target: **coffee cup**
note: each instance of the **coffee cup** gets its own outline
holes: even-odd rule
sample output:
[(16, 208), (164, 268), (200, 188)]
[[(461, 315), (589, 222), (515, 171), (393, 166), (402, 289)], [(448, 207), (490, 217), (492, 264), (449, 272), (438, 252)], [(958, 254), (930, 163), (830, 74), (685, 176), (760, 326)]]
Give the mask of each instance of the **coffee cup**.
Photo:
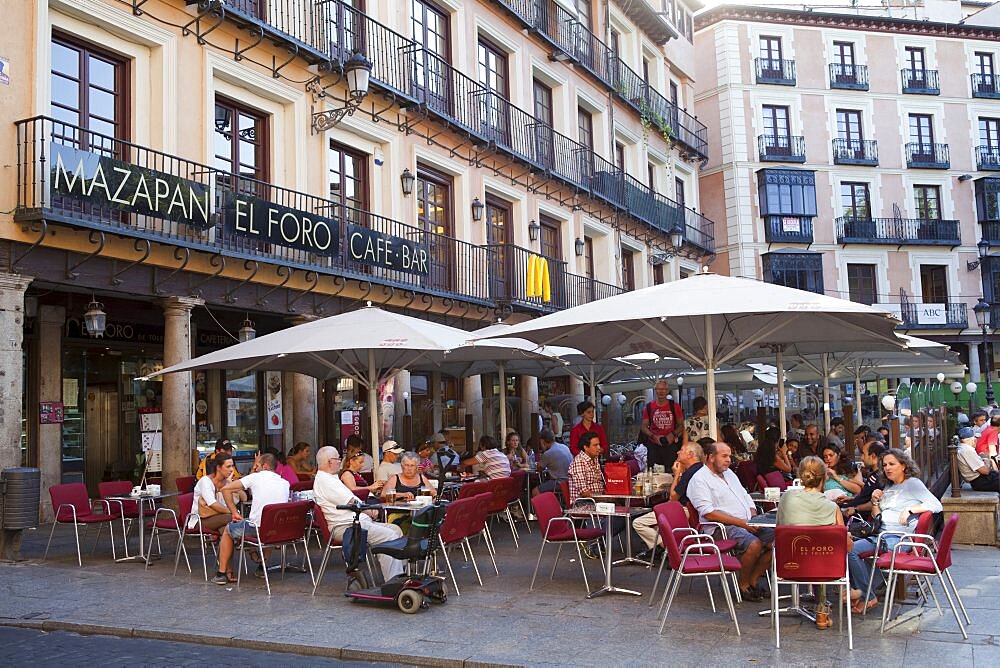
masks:
[(150, 495), (160, 495), (160, 484), (147, 484), (146, 489), (146, 493)]
[(764, 490), (764, 497), (766, 501), (771, 502), (777, 502), (780, 498), (780, 487), (766, 487)]
[(141, 486), (134, 486), (131, 491), (130, 495), (134, 497), (139, 496), (142, 494), (142, 490)]
[(796, 478), (792, 481), (791, 486), (794, 487), (802, 487), (802, 483), (801, 479), (797, 478)]

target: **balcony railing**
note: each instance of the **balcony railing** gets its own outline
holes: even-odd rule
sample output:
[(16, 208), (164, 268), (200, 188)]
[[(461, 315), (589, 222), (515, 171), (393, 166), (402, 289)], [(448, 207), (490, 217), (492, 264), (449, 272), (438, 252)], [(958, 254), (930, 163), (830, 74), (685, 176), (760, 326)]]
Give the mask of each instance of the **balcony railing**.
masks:
[(796, 85), (796, 70), (795, 61), (783, 59), (755, 58), (756, 74), (756, 82), (761, 83), (793, 86)]
[(908, 302), (901, 305), (902, 329), (964, 329), (968, 326), (967, 307), (966, 303), (918, 303)]
[(878, 166), (877, 140), (843, 139), (839, 138), (833, 140), (833, 158), (835, 164), (870, 166)]
[[(356, 278), (374, 283), (490, 305), (487, 269), (489, 250), (449, 236), (434, 234), (367, 211), (349, 208), (337, 202), (226, 172), (186, 159), (96, 133), (46, 117), (17, 121), (18, 181), (16, 219), (24, 221), (43, 219), (247, 260), (269, 262), (297, 270)], [(415, 253), (426, 252), (424, 272), (403, 270), (400, 266), (362, 260), (350, 252), (349, 225), (365, 229)], [(274, 235), (267, 237), (248, 205), (275, 207), (281, 217), (283, 238), (303, 241), (307, 218), (315, 245), (321, 245), (319, 228), (332, 230), (326, 252), (298, 247), (309, 244), (279, 243)], [(111, 186), (97, 185), (99, 164)], [(166, 195), (158, 190), (183, 193), (167, 205)], [(143, 190), (136, 187), (141, 177), (147, 182)], [(256, 221), (258, 235), (248, 234)], [(239, 211), (245, 214), (241, 234)]]
[(841, 217), (836, 220), (838, 243), (909, 245), (928, 245), (957, 246), (961, 243), (958, 220), (884, 218), (857, 218)]
[(983, 171), (1000, 171), (1000, 147), (996, 146), (987, 145), (977, 147), (977, 169)]
[(1000, 76), (992, 74), (983, 74), (975, 73), (970, 75), (972, 95), (975, 98), (1000, 98)]
[[(496, 244), (488, 247), (490, 251), (489, 287), (491, 300), (517, 307), (553, 311), (567, 308), (624, 292), (623, 288), (569, 273), (566, 262), (557, 259), (537, 255), (530, 250), (511, 244)], [(528, 296), (528, 274), (529, 260), (532, 256), (545, 258), (548, 270), (548, 301), (544, 295)]]
[(868, 66), (864, 65), (859, 65), (836, 63), (829, 64), (830, 84), (831, 88), (838, 89), (861, 90), (865, 91), (869, 90)]
[(777, 135), (758, 135), (758, 144), (759, 160), (764, 161), (795, 162), (801, 163), (805, 162), (805, 141), (803, 136)]
[(982, 238), (989, 242), (993, 246), (1000, 246), (1000, 221), (980, 221), (982, 232)]
[(684, 241), (707, 254), (715, 254), (714, 222), (690, 208), (684, 208)]
[(564, 56), (580, 65), (641, 116), (647, 118), (658, 132), (667, 132), (671, 139), (702, 159), (707, 157), (707, 127), (647, 84), (640, 75), (623, 63), (618, 54), (589, 30), (570, 13), (553, 0), (496, 0), (499, 5), (505, 8), (527, 28), (558, 49), (557, 59)]
[(940, 95), (939, 75), (938, 70), (916, 69), (901, 69), (902, 92), (910, 94)]
[(905, 145), (907, 168), (945, 169), (950, 169), (950, 152), (948, 144), (930, 143), (908, 143)]
[(812, 216), (781, 216), (769, 215), (764, 217), (766, 243), (794, 243), (813, 244), (813, 231)]

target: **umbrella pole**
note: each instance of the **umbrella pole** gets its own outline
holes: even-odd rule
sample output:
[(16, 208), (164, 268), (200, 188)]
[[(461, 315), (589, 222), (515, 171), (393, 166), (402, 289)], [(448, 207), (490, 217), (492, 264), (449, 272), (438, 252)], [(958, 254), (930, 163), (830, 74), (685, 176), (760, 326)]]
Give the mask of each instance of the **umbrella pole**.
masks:
[(862, 413), (861, 409), (862, 407), (861, 378), (860, 365), (856, 368), (855, 387), (855, 421), (854, 425), (856, 429), (862, 425)]
[[(499, 416), (499, 427), (500, 431), (499, 440), (502, 445), (505, 442), (507, 430), (506, 403), (506, 385), (505, 364), (499, 361), (498, 368), (500, 389), (499, 392), (500, 407)], [(472, 444), (467, 444), (467, 450), (472, 451)]]
[(713, 438), (717, 438), (717, 403), (715, 384), (714, 368), (715, 364), (714, 353), (714, 345), (711, 316), (704, 316), (705, 321), (706, 379), (706, 397), (708, 405), (708, 417), (710, 434)]
[(786, 438), (786, 416), (785, 393), (783, 358), (783, 346), (776, 346), (775, 351), (777, 378), (778, 400), (778, 417), (780, 433), (782, 438)]
[(831, 427), (831, 417), (829, 373), (828, 356), (826, 353), (822, 353), (823, 390), (824, 433), (829, 435)]
[(375, 354), (374, 349), (368, 349), (368, 406), (370, 429), (372, 451), (371, 452), (373, 460), (376, 464), (380, 461), (379, 454), (379, 450), (377, 384), (378, 380), (375, 369)]

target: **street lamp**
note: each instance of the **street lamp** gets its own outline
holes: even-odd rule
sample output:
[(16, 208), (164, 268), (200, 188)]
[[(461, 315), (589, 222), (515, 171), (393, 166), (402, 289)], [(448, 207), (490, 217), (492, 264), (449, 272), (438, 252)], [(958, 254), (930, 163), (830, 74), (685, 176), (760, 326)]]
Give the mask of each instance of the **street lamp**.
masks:
[(977, 384), (971, 381), (966, 384), (965, 388), (969, 396), (969, 405), (970, 415), (974, 412), (974, 408), (975, 394), (978, 388)]
[(986, 380), (987, 385), (986, 392), (986, 400), (988, 405), (992, 406), (994, 402), (994, 397), (991, 378), (992, 355), (988, 348), (988, 340), (991, 317), (991, 306), (984, 299), (980, 299), (973, 309), (975, 314), (977, 323), (981, 328), (983, 336), (983, 356), (985, 360)]
[(373, 64), (360, 53), (355, 53), (343, 64), (343, 75), (348, 87), (348, 99), (345, 105), (338, 108), (312, 113), (312, 133), (323, 132), (339, 124), (345, 117), (353, 115), (369, 92), (369, 82)]
[(989, 241), (984, 238), (977, 243), (978, 260), (974, 261), (967, 261), (967, 271), (973, 271), (978, 269), (988, 254), (991, 246)]

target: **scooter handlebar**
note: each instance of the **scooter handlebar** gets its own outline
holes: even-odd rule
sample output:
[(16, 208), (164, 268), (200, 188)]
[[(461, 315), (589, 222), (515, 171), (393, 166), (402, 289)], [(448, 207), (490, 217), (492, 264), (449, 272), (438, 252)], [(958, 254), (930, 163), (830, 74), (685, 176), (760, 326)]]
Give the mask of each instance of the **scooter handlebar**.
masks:
[(336, 508), (340, 510), (351, 511), (356, 513), (360, 513), (369, 510), (381, 510), (381, 505), (357, 504), (345, 504), (343, 505), (337, 505)]

